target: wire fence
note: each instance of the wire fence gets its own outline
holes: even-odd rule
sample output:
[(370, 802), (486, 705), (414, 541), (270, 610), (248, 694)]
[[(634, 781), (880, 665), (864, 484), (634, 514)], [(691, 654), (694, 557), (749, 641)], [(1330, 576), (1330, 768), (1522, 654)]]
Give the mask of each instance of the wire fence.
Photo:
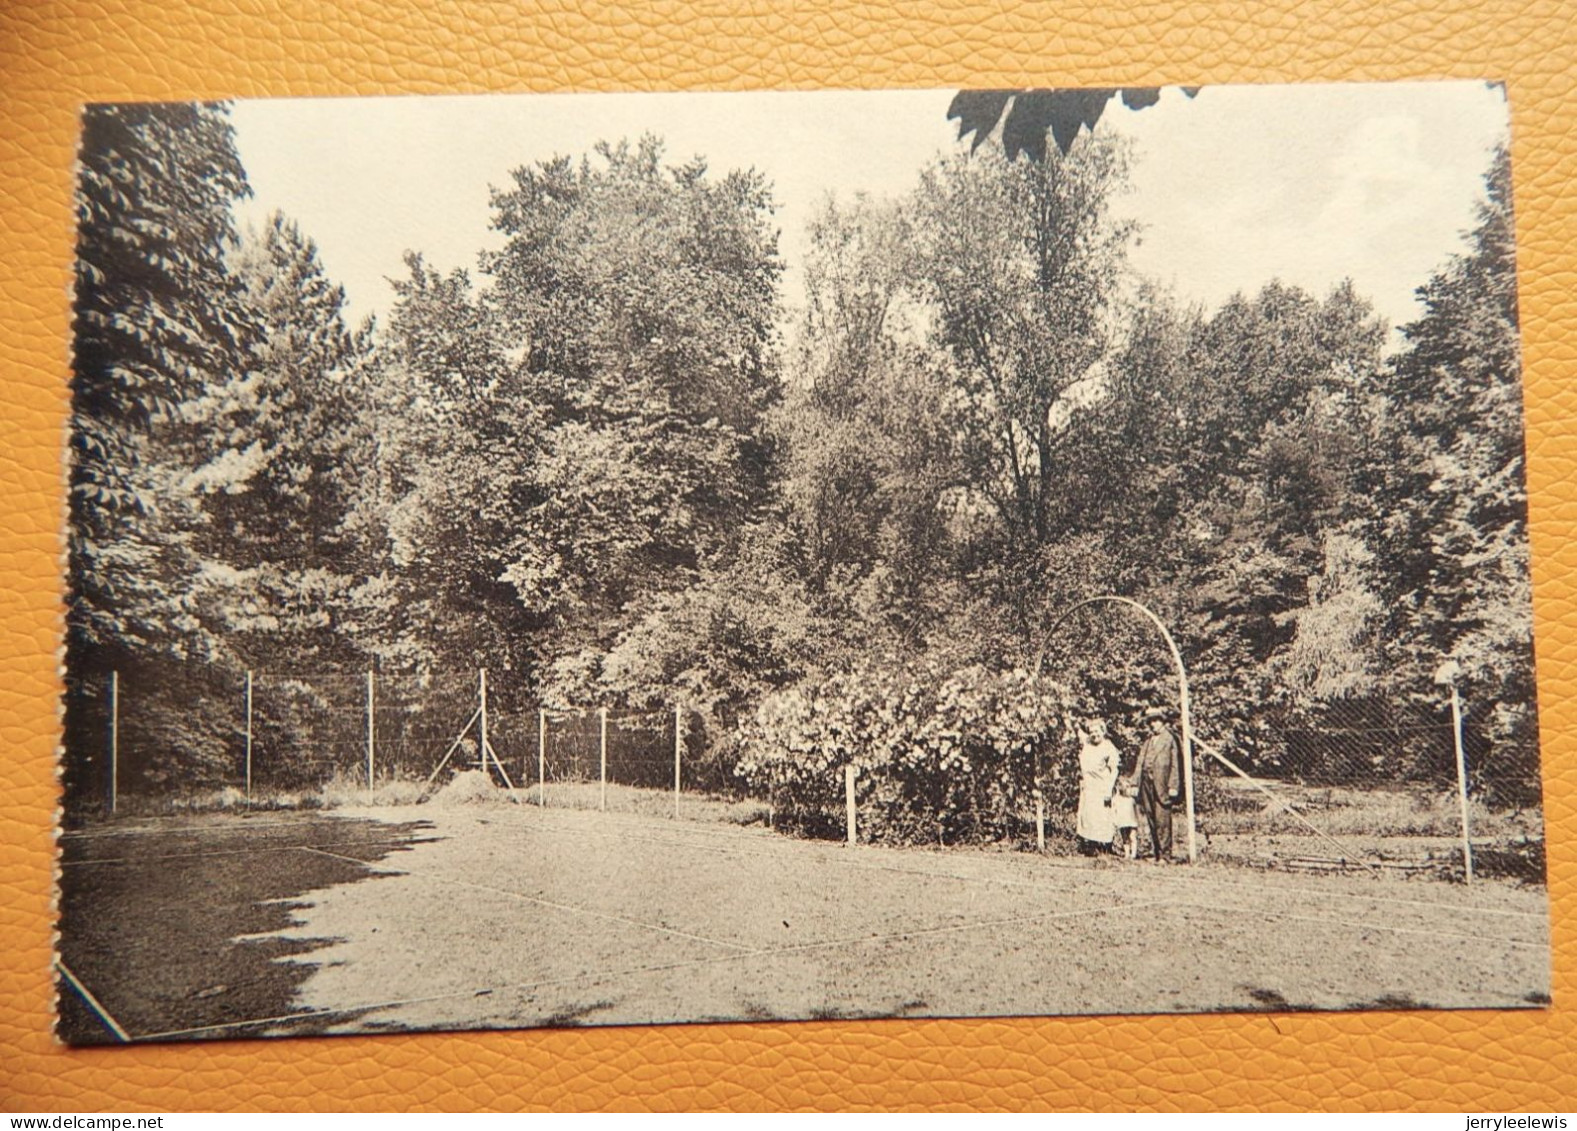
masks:
[(1536, 739), (1529, 715), (1461, 701), (1451, 692), (1399, 702), (1378, 697), (1342, 700), (1265, 712), (1254, 733), (1231, 744), (1202, 736), (1197, 753), (1196, 811), (1215, 854), (1292, 863), (1313, 870), (1371, 867), (1494, 873), (1543, 878), (1542, 792)]
[(681, 709), (640, 710), (607, 708), (576, 710), (542, 708), (538, 710), (536, 758), (525, 777), (528, 800), (550, 807), (608, 810), (667, 816), (706, 816), (740, 823), (771, 822), (766, 799), (732, 774), (709, 742), (702, 719)]
[[(477, 673), (447, 673), (420, 676), (371, 673), (257, 673), (244, 678), (239, 763), (232, 751), (231, 762), (240, 766), (242, 789), (299, 789), (335, 779), (368, 783), (426, 776), (457, 737), (474, 709), (479, 687)], [(495, 748), (510, 749), (518, 721), (503, 703), (494, 702), (490, 741)], [(465, 752), (471, 761), (479, 760), (474, 737)]]
[(68, 812), (166, 807), (217, 792), (229, 798), (291, 804), (328, 788), (345, 795), (401, 785), (421, 788), (391, 791), (393, 796), (413, 799), (442, 789), (457, 772), (481, 770), (528, 802), (630, 809), (633, 794), (745, 793), (708, 754), (702, 720), (681, 710), (602, 708), (571, 710), (541, 704), (506, 677), (489, 679), (485, 672), (400, 673), (357, 671), (221, 672), (202, 664), (153, 663), (67, 681), (65, 780)]
[[(756, 776), (736, 776), (725, 736), (707, 733), (702, 719), (674, 709), (565, 708), (538, 703), (517, 681), (480, 672), (402, 673), (334, 670), (236, 673), (201, 664), (158, 662), (67, 681), (65, 781), (68, 813), (152, 806), (219, 790), (234, 799), (302, 803), (315, 791), (374, 792), (402, 784), (408, 801), (442, 788), (455, 771), (482, 771), (523, 800), (553, 806), (673, 814), (702, 795), (721, 799), (725, 819), (769, 823), (807, 835), (896, 843), (1004, 842), (1055, 850), (1073, 843), (1080, 784), (1077, 737), (1064, 725), (1047, 728), (1007, 752), (959, 733), (952, 759), (899, 758), (878, 771), (811, 750)], [(1202, 851), (1218, 858), (1322, 870), (1384, 866), (1542, 878), (1544, 867), (1540, 770), (1533, 712), (1459, 700), (1451, 691), (1433, 688), (1402, 701), (1372, 698), (1266, 708), (1232, 734), (1215, 733), (1208, 718), (1194, 719), (1193, 815)], [(1131, 777), (1144, 728), (1138, 713), (1107, 718), (1124, 777)], [(1176, 812), (1178, 852), (1186, 848), (1186, 811)]]
[(540, 719), (541, 765), (532, 771), (536, 779), (557, 786), (599, 783), (654, 789), (673, 788), (677, 745), (680, 763), (680, 782), (683, 787), (683, 722), (679, 713), (672, 711), (543, 711)]
[[(1208, 719), (1194, 718), (1192, 780), (1195, 847), (1200, 855), (1255, 865), (1313, 871), (1377, 871), (1471, 877), (1473, 873), (1543, 881), (1544, 855), (1539, 759), (1530, 715), (1491, 704), (1464, 704), (1446, 689), (1403, 701), (1352, 699), (1259, 711), (1243, 733), (1223, 738), (1211, 730)], [(1075, 849), (1080, 787), (1079, 739), (1067, 725), (1053, 725), (1023, 745), (1004, 750), (969, 734), (953, 736), (960, 756), (946, 769), (917, 756), (873, 766), (854, 756), (816, 766), (808, 776), (789, 766), (787, 783), (771, 790), (779, 824), (813, 835), (867, 842), (948, 844), (994, 842), (1061, 852)], [(1118, 777), (1132, 783), (1147, 729), (1137, 709), (1130, 717), (1107, 715), (1108, 734), (1119, 751)], [(1174, 856), (1189, 853), (1187, 801), (1181, 781), (1172, 815)]]

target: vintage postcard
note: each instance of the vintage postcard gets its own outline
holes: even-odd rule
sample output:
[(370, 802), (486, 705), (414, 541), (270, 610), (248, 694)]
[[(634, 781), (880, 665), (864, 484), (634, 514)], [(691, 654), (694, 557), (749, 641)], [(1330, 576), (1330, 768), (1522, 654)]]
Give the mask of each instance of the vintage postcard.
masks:
[(59, 1037), (74, 1044), (452, 1029), (847, 1018), (1542, 1006), (1550, 1001), (1548, 919), (1532, 641), (1515, 250), (1504, 87), (1458, 82), (1283, 87), (474, 97), (91, 105), (82, 110), (73, 356), (59, 939)]

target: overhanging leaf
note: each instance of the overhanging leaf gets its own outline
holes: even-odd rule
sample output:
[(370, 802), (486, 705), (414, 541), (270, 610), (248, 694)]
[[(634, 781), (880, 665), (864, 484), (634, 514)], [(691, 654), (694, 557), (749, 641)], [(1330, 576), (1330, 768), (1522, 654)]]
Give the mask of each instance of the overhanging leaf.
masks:
[(1132, 110), (1137, 110), (1149, 107), (1157, 103), (1160, 96), (1160, 88), (1123, 88), (1121, 92), (1122, 101), (1125, 107)]
[(985, 91), (959, 91), (949, 105), (947, 120), (959, 119), (959, 141), (973, 131), (975, 137), (971, 145), (971, 151), (977, 150), (993, 131), (1008, 103), (1016, 92), (1008, 90), (989, 90)]
[[(1053, 89), (962, 91), (955, 95), (946, 116), (960, 121), (959, 140), (973, 132), (971, 152), (978, 149), (996, 127), (1006, 110), (1007, 116), (1002, 128), (1002, 143), (1006, 156), (1013, 161), (1021, 152), (1037, 163), (1046, 159), (1046, 133), (1050, 133), (1062, 155), (1066, 156), (1082, 128), (1093, 130), (1111, 99), (1120, 94), (1124, 106), (1135, 111), (1157, 104), (1161, 91), (1154, 87)], [(1186, 96), (1193, 99), (1201, 87), (1181, 87)]]

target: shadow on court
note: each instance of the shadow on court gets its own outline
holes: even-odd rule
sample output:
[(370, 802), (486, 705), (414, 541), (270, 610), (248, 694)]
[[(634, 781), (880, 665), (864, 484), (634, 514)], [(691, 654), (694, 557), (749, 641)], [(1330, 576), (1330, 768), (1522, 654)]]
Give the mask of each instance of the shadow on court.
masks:
[[(103, 826), (62, 839), (59, 960), (77, 982), (59, 976), (58, 1037), (72, 1045), (119, 1043), (117, 1030), (133, 1038), (291, 1014), (299, 987), (313, 968), (311, 955), (332, 939), (278, 937), (304, 906), (299, 897), (317, 889), (372, 880), (376, 875), (353, 861), (301, 850), (304, 845), (322, 845), (345, 857), (377, 862), (416, 843), (430, 826), (422, 822), (391, 824), (314, 815), (309, 820), (273, 812), (252, 817), (206, 817)], [(281, 1031), (315, 1032), (322, 1026), (311, 1020)], [(220, 1035), (244, 1036), (256, 1030), (236, 1027)]]

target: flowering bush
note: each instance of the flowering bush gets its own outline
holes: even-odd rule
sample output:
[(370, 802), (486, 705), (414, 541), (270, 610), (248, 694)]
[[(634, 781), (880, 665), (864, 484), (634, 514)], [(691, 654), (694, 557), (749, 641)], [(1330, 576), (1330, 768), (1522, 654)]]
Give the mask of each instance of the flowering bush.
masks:
[(1068, 697), (1061, 687), (1019, 670), (995, 672), (974, 665), (948, 674), (920, 669), (867, 668), (770, 694), (740, 728), (738, 772), (754, 788), (769, 791), (780, 823), (817, 835), (839, 833), (843, 820), (843, 766), (854, 765), (861, 840), (905, 843), (993, 839), (1016, 834), (1032, 809), (1031, 792), (1039, 782), (1060, 796), (1062, 780), (1051, 754), (1060, 737)]

